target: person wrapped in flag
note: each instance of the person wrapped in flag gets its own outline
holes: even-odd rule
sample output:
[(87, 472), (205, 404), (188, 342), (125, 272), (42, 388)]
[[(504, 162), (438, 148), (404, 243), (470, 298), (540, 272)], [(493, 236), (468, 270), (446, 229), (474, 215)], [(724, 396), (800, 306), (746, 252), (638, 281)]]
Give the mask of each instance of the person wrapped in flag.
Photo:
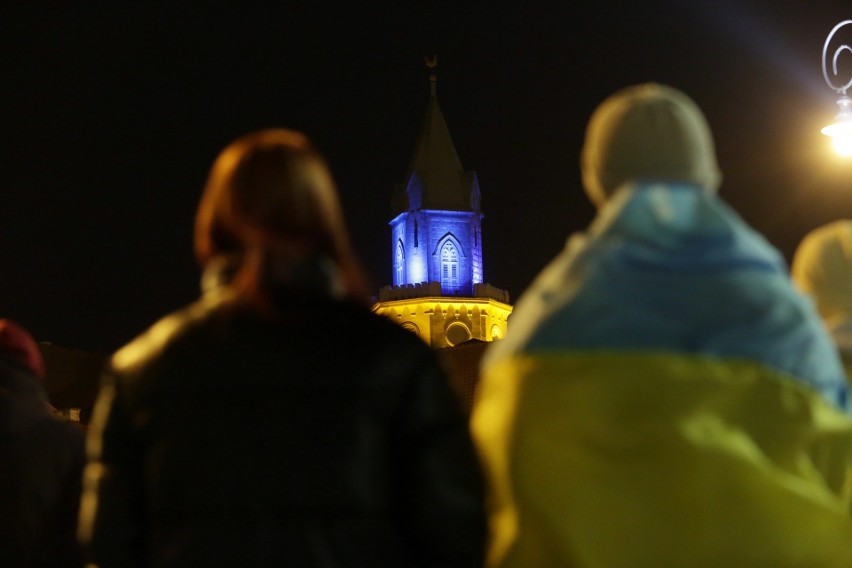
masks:
[(792, 286), (783, 257), (716, 195), (721, 178), (709, 125), (697, 105), (680, 90), (652, 83), (625, 88), (604, 101), (590, 118), (581, 159), (583, 185), (599, 212), (587, 231), (573, 236), (518, 301), (507, 338), (493, 344), (485, 356), (472, 427), (489, 481), (491, 538), (488, 567), (797, 566), (852, 566), (849, 469), (852, 434), (849, 396), (841, 362), (811, 303)]

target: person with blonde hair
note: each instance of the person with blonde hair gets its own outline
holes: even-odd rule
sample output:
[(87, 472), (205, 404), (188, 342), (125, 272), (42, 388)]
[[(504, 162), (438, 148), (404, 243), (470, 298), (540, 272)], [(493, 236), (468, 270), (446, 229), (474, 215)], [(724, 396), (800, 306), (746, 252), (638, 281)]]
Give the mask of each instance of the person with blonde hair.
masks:
[(202, 299), (163, 320), (113, 356), (97, 403), (89, 443), (90, 457), (81, 514), (81, 535), (94, 562), (103, 566), (223, 566), (472, 567), (482, 563), (485, 524), (480, 472), (464, 416), (433, 353), (423, 342), (389, 320), (369, 312), (364, 281), (347, 236), (334, 184), (325, 162), (301, 133), (277, 129), (252, 133), (233, 142), (216, 158), (196, 218), (195, 249), (204, 271)]
[(852, 374), (852, 220), (842, 219), (820, 226), (807, 234), (796, 249), (793, 259), (791, 271), (792, 277), (797, 286), (813, 300), (816, 307), (838, 348), (848, 377)]
[(668, 566), (815, 566), (852, 566), (852, 529), (849, 472), (852, 429), (848, 391), (837, 355), (811, 304), (792, 287), (783, 257), (716, 195), (721, 179), (709, 126), (696, 103), (678, 89), (652, 83), (625, 88), (605, 100), (590, 117), (581, 159), (583, 185), (599, 212), (587, 232), (570, 237), (564, 251), (548, 265), (518, 301), (508, 335), (488, 350), (472, 424), (489, 482), (491, 539), (487, 566), (509, 568), (634, 568)]

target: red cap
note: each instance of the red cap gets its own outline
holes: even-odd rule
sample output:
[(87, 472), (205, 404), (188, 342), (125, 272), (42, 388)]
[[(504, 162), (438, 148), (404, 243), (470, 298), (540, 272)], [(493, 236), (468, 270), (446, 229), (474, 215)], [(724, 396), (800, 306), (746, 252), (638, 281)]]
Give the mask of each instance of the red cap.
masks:
[(8, 319), (0, 319), (0, 353), (11, 357), (22, 364), (39, 377), (44, 377), (44, 365), (42, 357), (36, 343), (30, 334), (23, 327)]

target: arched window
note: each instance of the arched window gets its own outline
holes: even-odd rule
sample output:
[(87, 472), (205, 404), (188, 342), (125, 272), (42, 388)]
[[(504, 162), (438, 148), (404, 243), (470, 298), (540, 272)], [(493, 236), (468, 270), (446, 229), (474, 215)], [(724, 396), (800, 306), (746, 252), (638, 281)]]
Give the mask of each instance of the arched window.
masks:
[(395, 260), (396, 280), (396, 284), (401, 286), (405, 284), (405, 255), (403, 245), (401, 241), (398, 240)]
[(456, 246), (451, 240), (447, 240), (444, 244), (441, 250), (441, 281), (442, 287), (445, 292), (457, 292), (459, 284), (458, 278), (459, 276), (459, 269), (458, 252)]

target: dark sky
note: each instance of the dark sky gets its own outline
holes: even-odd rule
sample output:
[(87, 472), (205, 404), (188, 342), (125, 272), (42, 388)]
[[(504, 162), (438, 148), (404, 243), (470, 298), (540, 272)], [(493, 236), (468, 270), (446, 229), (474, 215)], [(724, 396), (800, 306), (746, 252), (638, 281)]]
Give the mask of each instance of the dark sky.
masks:
[(823, 82), (820, 59), (823, 41), (835, 23), (852, 17), (852, 7), (845, 1), (651, 0), (647, 1), (518, 2), (496, 9), (493, 2), (365, 2), (345, 10), (326, 2), (241, 3), (193, 11), (170, 4), (86, 2), (51, 9), (20, 1), (2, 15), (3, 76), (0, 85), (0, 188), (4, 197), (0, 227), (0, 316), (16, 318), (41, 341), (105, 354), (118, 348), (158, 318), (196, 298), (199, 273), (191, 252), (193, 214), (210, 165), (221, 148), (240, 134), (263, 127), (284, 126), (305, 131), (327, 157), (338, 183), (353, 241), (377, 288), (390, 281), (389, 215), (391, 189), (404, 179), (429, 90), (422, 57), (438, 53), (438, 96), (463, 165), (478, 172), (484, 209), (483, 236), (486, 280), (518, 297), (542, 266), (561, 249), (569, 232), (584, 229), (594, 213), (580, 186), (578, 159), (586, 121), (598, 102), (622, 86), (652, 80), (684, 89), (703, 108), (714, 131), (724, 180), (720, 194), (788, 257), (807, 230), (840, 217), (852, 217), (852, 162), (834, 158), (819, 129), (834, 116), (836, 95)]

